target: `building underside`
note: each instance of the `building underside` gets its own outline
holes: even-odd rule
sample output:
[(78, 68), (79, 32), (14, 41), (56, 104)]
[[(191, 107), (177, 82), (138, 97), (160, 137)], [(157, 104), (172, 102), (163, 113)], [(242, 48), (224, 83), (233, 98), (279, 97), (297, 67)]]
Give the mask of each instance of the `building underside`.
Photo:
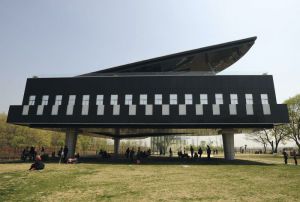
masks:
[(125, 138), (139, 138), (174, 135), (179, 136), (202, 136), (222, 134), (226, 160), (234, 160), (234, 133), (247, 132), (264, 128), (271, 128), (275, 125), (288, 123), (287, 105), (277, 104), (272, 75), (255, 75), (221, 76), (217, 74), (230, 66), (240, 59), (254, 44), (256, 37), (245, 39), (207, 47), (160, 57), (102, 70), (73, 77), (57, 78), (28, 78), (22, 105), (10, 106), (7, 122), (30, 127), (66, 132), (66, 144), (70, 149), (70, 157), (74, 154), (78, 134), (110, 138), (115, 139), (115, 152), (117, 156), (120, 139)]

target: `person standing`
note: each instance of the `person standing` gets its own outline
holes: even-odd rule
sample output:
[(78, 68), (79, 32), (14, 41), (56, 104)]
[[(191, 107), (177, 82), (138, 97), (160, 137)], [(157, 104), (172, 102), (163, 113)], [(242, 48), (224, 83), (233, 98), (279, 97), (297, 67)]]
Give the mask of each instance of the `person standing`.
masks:
[(141, 162), (141, 151), (139, 146), (138, 148), (136, 157), (137, 159), (136, 163), (137, 161), (137, 164), (140, 164)]
[(35, 153), (35, 149), (32, 145), (29, 152), (29, 159), (31, 160), (35, 160), (35, 155), (34, 157)]
[(172, 153), (173, 155), (172, 150), (170, 146), (169, 153), (170, 157), (172, 157)]
[(203, 153), (203, 151), (201, 147), (199, 147), (198, 152), (199, 157), (200, 159)]
[(159, 149), (160, 153), (161, 156), (163, 153), (162, 147), (160, 147), (160, 151)]
[(45, 150), (46, 149), (42, 146), (41, 150), (41, 154), (44, 154)]
[(297, 154), (295, 150), (293, 150), (293, 156), (295, 164), (296, 166), (297, 164)]
[(288, 155), (285, 149), (283, 151), (284, 163), (287, 164), (288, 156)]
[(210, 160), (211, 150), (208, 144), (207, 146), (207, 159)]
[(129, 146), (126, 150), (125, 155), (126, 153), (126, 157), (128, 160), (130, 151)]
[(191, 156), (192, 159), (194, 156), (194, 150), (191, 144), (190, 148)]
[(67, 159), (68, 151), (68, 147), (65, 145), (63, 152), (64, 152), (64, 161), (68, 160)]
[(130, 151), (130, 155), (129, 153), (130, 157), (130, 159), (133, 163), (134, 158), (134, 154), (135, 152), (133, 147)]

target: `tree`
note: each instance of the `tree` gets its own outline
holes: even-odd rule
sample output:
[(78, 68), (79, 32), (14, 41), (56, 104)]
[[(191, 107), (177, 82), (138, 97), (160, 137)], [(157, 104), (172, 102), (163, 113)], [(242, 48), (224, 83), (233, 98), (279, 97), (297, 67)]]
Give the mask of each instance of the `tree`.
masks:
[(288, 133), (286, 132), (286, 128), (283, 124), (282, 126), (276, 126), (272, 129), (264, 129), (260, 131), (255, 132), (250, 135), (248, 135), (248, 139), (263, 144), (264, 148), (264, 153), (266, 153), (267, 144), (269, 144), (273, 153), (277, 153), (278, 151), (278, 147), (280, 143), (280, 142), (285, 143), (285, 139), (286, 141), (288, 138)]
[(286, 126), (284, 125), (278, 125), (280, 126), (275, 126), (271, 131), (271, 136), (273, 139), (270, 144), (271, 144), (272, 149), (273, 153), (277, 153), (278, 151), (278, 147), (280, 142), (282, 142), (284, 144), (287, 139), (289, 139), (289, 135), (286, 130)]
[(300, 94), (297, 95), (289, 99), (284, 102), (288, 106), (288, 110), (290, 122), (287, 124), (286, 131), (289, 135), (290, 139), (291, 139), (295, 142), (298, 147), (299, 153), (300, 151)]
[(254, 133), (248, 134), (247, 134), (246, 138), (249, 140), (259, 143), (263, 145), (264, 149), (263, 153), (266, 153), (267, 145), (268, 144), (266, 138), (265, 139), (265, 135), (264, 131), (255, 131)]

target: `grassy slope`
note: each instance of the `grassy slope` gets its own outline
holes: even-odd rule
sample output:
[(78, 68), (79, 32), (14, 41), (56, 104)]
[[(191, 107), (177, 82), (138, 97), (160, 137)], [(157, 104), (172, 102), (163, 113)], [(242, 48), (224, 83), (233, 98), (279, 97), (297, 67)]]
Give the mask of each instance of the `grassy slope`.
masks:
[(67, 165), (47, 164), (45, 170), (32, 172), (26, 171), (30, 164), (26, 163), (18, 164), (0, 164), (0, 201), (30, 201), (34, 200), (39, 201), (63, 201), (67, 200), (80, 201), (155, 201), (193, 201), (207, 200), (214, 201), (286, 201), (300, 201), (300, 166), (284, 165), (173, 165), (129, 165), (87, 164)]

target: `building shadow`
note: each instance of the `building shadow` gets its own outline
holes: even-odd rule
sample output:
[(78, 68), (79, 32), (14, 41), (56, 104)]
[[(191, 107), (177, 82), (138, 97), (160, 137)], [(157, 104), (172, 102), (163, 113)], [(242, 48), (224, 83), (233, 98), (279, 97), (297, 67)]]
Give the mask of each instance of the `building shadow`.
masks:
[[(271, 165), (275, 165), (271, 163), (265, 163), (260, 161), (248, 160), (237, 159), (233, 160), (226, 160), (223, 158), (213, 158), (209, 159), (205, 158), (198, 158), (196, 159), (186, 158), (170, 157), (160, 156), (152, 156), (145, 158), (141, 158), (141, 165), (264, 165), (262, 166)], [(129, 159), (123, 158), (121, 157), (116, 159), (114, 158), (106, 158), (106, 159), (96, 156), (84, 156), (79, 159), (78, 163), (87, 164), (108, 164), (125, 165), (136, 164), (136, 158), (133, 162)], [(0, 161), (0, 164), (25, 163), (31, 163), (32, 161), (10, 160), (5, 161)], [(61, 160), (57, 157), (51, 158), (44, 163), (56, 164)], [(61, 163), (65, 163), (62, 160)]]

